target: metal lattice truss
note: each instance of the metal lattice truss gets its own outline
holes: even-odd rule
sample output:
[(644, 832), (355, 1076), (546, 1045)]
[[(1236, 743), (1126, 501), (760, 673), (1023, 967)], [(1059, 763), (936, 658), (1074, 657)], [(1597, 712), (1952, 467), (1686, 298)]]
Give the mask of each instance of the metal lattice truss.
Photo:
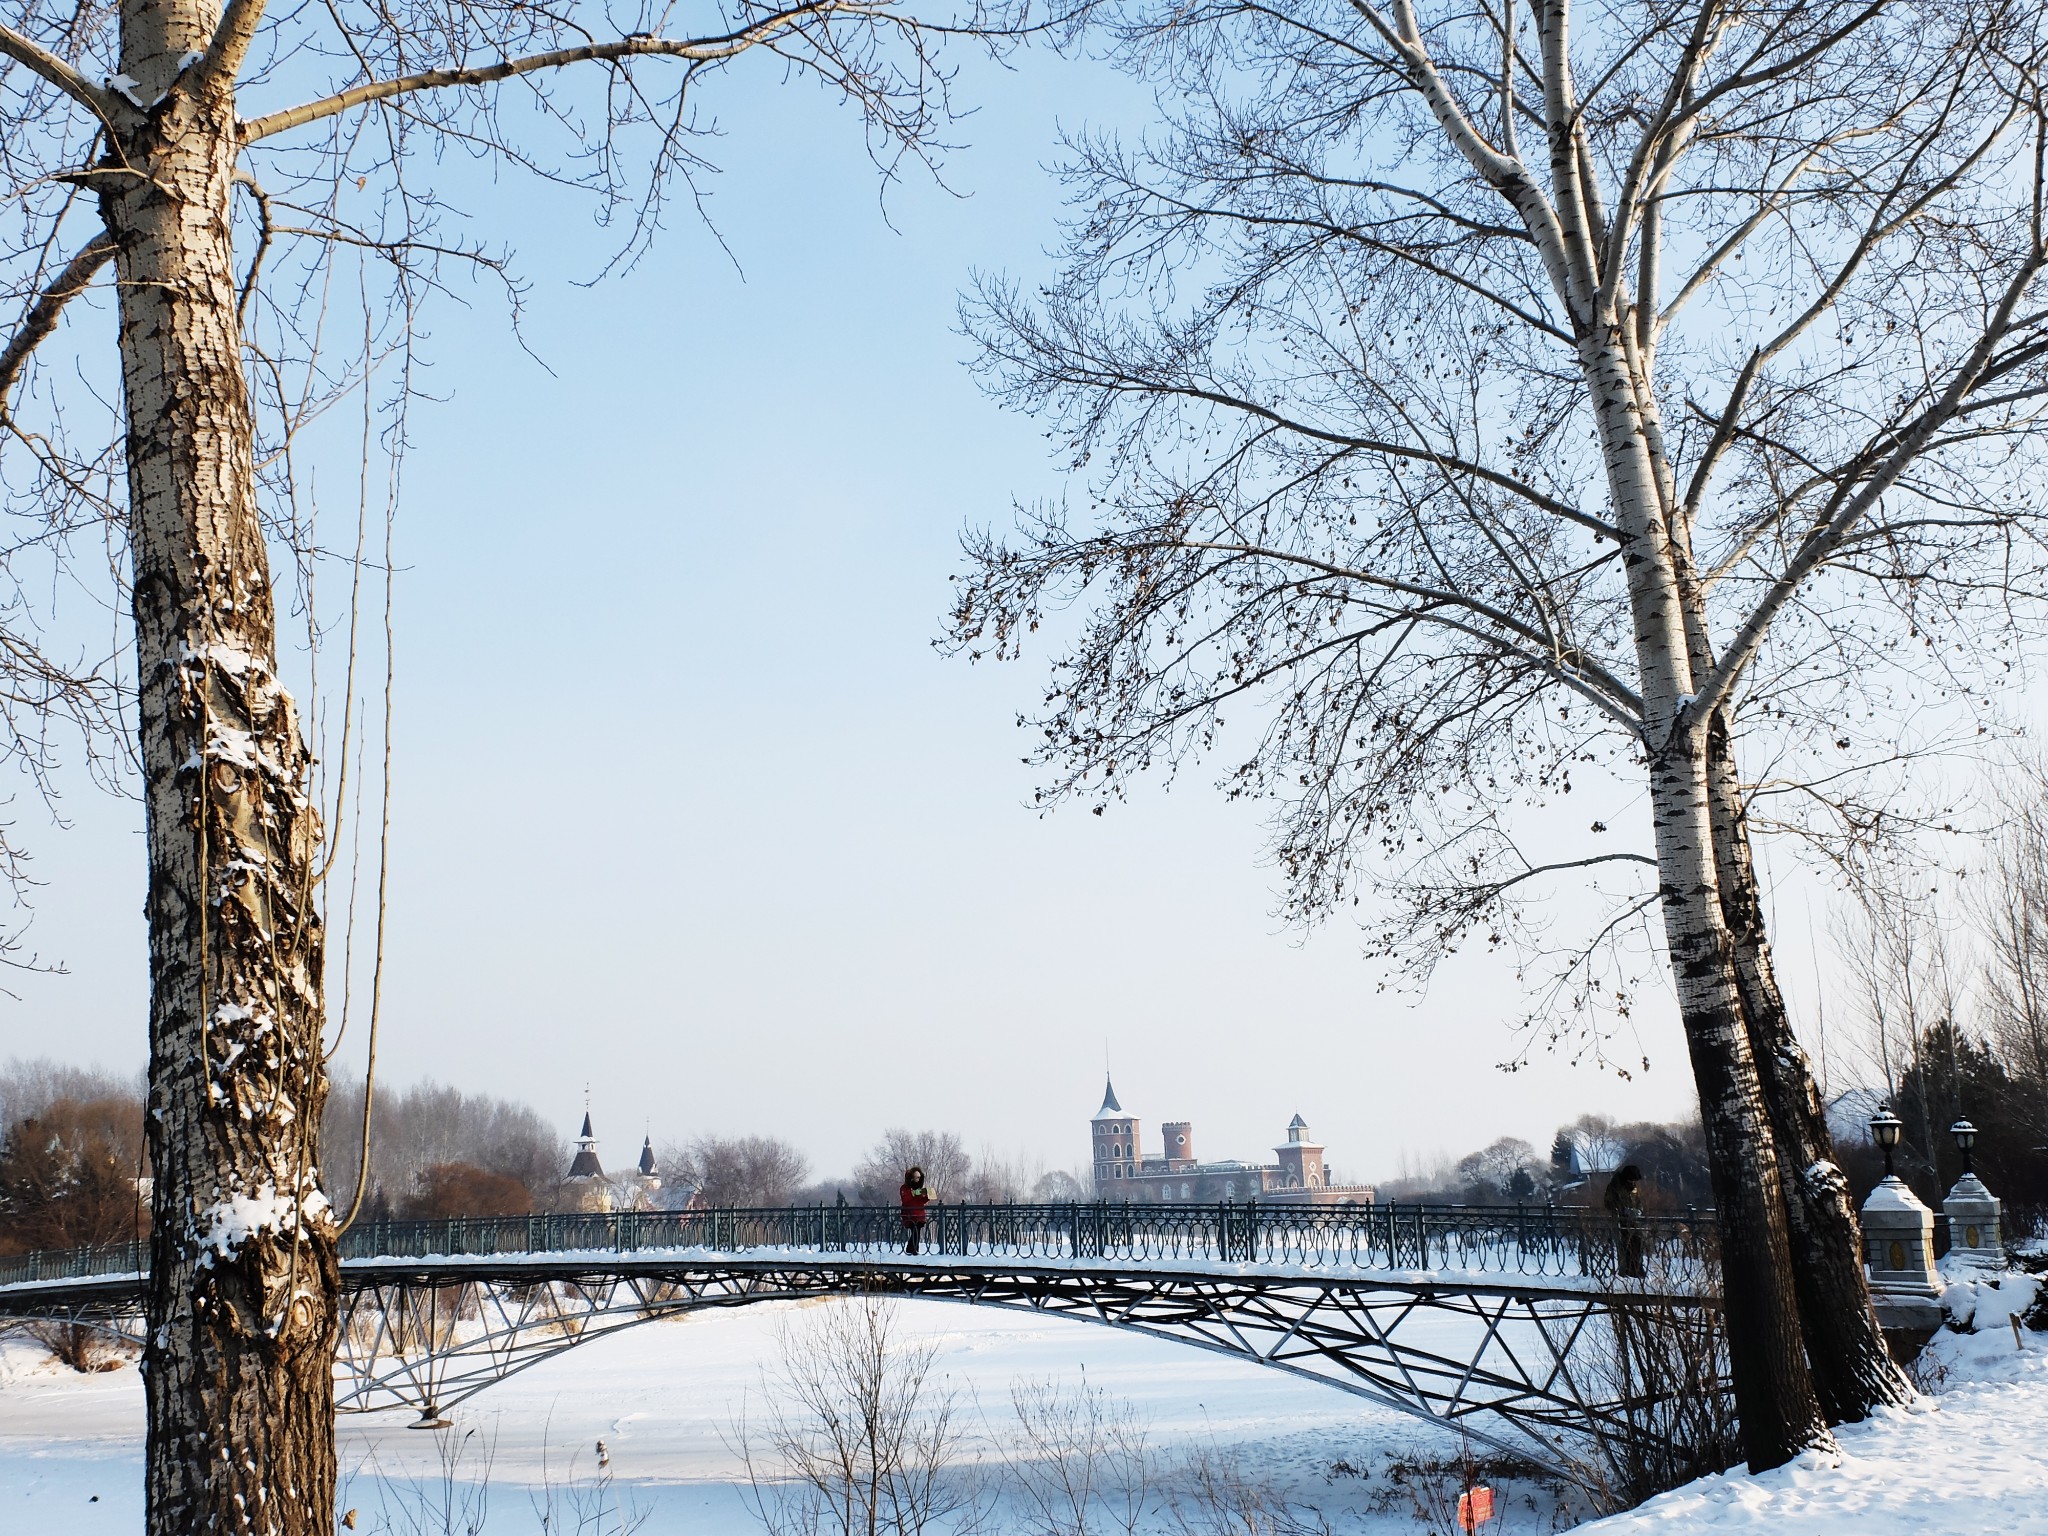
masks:
[(1658, 1406), (1616, 1358), (1649, 1323), (1713, 1332), (1711, 1306), (1697, 1297), (1530, 1286), (1445, 1284), (1355, 1276), (1280, 1276), (934, 1260), (651, 1262), (652, 1255), (631, 1255), (602, 1268), (581, 1264), (498, 1266), (349, 1266), (336, 1399), (349, 1412), (407, 1406), (429, 1422), (499, 1380), (595, 1337), (692, 1310), (873, 1291), (1065, 1316), (1213, 1350), (1334, 1386), (1387, 1407), (1458, 1427), (1472, 1439), (1562, 1470), (1597, 1440), (1627, 1443), (1658, 1432)]
[(82, 1281), (70, 1280), (0, 1287), (0, 1329), (41, 1324), (88, 1329), (140, 1348), (144, 1337), (143, 1292), (145, 1277), (138, 1275), (97, 1276)]
[[(1727, 1402), (1727, 1372), (1716, 1303), (1696, 1264), (1656, 1263), (1666, 1283), (1600, 1274), (1557, 1275), (1301, 1266), (1189, 1256), (937, 1254), (909, 1257), (875, 1243), (860, 1251), (648, 1249), (613, 1231), (615, 1250), (346, 1257), (340, 1267), (344, 1305), (336, 1381), (337, 1405), (348, 1412), (410, 1407), (425, 1424), (494, 1383), (588, 1340), (667, 1315), (761, 1302), (872, 1292), (1055, 1314), (1189, 1344), (1326, 1383), (1389, 1408), (1457, 1426), (1467, 1437), (1569, 1473), (1598, 1454), (1692, 1443)], [(145, 1277), (134, 1272), (18, 1281), (0, 1286), (0, 1320), (57, 1322), (138, 1338)]]

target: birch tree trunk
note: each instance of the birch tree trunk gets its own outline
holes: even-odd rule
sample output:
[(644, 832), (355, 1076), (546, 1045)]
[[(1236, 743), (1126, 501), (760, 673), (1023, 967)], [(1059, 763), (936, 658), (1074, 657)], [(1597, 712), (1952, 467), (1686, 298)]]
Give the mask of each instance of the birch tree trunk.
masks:
[(121, 63), (134, 98), (155, 108), (121, 112), (93, 181), (116, 249), (149, 875), (152, 1266), (144, 1360), (148, 1419), (147, 1528), (155, 1536), (227, 1532), (330, 1536), (335, 1478), (332, 1377), (338, 1280), (334, 1224), (317, 1189), (315, 1141), (326, 1084), (322, 1064), (321, 931), (312, 895), (320, 829), (296, 707), (278, 681), (271, 582), (253, 482), (251, 409), (242, 363), (230, 216), (236, 151), (232, 83), (223, 78), (170, 90), (185, 57), (206, 47), (220, 16), (205, 0), (126, 0)]
[(1781, 1170), (1758, 1068), (1745, 1028), (1729, 937), (1722, 922), (1712, 854), (1704, 762), (1690, 741), (1676, 740), (1652, 763), (1652, 805), (1661, 866), (1660, 894), (1667, 940), (1699, 1101), (1720, 1228), (1722, 1271), (1735, 1394), (1746, 1458), (1754, 1471), (1776, 1466), (1828, 1438), (1803, 1339)]
[(1846, 1178), (1836, 1162), (1823, 1104), (1808, 1058), (1795, 1037), (1774, 970), (1726, 719), (1717, 711), (1708, 731), (1708, 770), (1721, 908), (1729, 931), (1744, 1021), (1782, 1165), (1791, 1171), (1784, 1181), (1786, 1215), (1796, 1262), (1792, 1270), (1806, 1346), (1821, 1406), (1832, 1423), (1860, 1421), (1877, 1405), (1907, 1403), (1914, 1390), (1891, 1356), (1875, 1316), (1862, 1262), (1860, 1226)]
[(1721, 1256), (1732, 1373), (1745, 1453), (1753, 1471), (1776, 1466), (1829, 1439), (1809, 1368), (1791, 1273), (1793, 1266), (1779, 1164), (1757, 1066), (1744, 1025), (1731, 944), (1720, 903), (1706, 762), (1707, 732), (1691, 711), (1694, 686), (1681, 585), (1642, 401), (1649, 393), (1634, 375), (1619, 324), (1608, 314), (1579, 344), (1615, 514), (1628, 541), (1624, 556), (1650, 755), (1651, 803), (1667, 946), (1696, 1083), (1721, 1229)]

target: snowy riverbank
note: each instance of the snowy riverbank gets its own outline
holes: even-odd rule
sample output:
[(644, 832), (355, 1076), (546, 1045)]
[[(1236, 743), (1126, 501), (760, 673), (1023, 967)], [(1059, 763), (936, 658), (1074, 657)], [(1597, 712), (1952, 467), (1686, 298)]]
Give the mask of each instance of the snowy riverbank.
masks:
[(1739, 1533), (1748, 1536), (2048, 1536), (2048, 1334), (2012, 1330), (2009, 1317), (2034, 1299), (2036, 1282), (2008, 1277), (1995, 1287), (1951, 1283), (1949, 1309), (1975, 1323), (1978, 1332), (1938, 1334), (1916, 1364), (1916, 1375), (1932, 1393), (1921, 1405), (1837, 1430), (1840, 1456), (1814, 1456), (1757, 1477), (1739, 1472), (1703, 1479), (1652, 1500), (1636, 1510), (1581, 1528), (1581, 1536), (1669, 1536), (1673, 1533)]

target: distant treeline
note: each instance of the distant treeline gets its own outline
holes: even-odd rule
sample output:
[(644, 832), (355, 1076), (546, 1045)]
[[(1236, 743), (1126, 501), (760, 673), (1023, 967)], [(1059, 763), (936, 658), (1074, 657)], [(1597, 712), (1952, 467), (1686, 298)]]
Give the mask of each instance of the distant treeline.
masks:
[[(148, 1167), (142, 1137), (141, 1079), (35, 1061), (10, 1063), (0, 1074), (0, 1253), (120, 1241), (146, 1232)], [(371, 1125), (369, 1177), (362, 1182), (363, 1217), (421, 1218), (522, 1214), (568, 1208), (585, 1195), (564, 1183), (572, 1149), (559, 1127), (528, 1105), (429, 1082), (377, 1090)], [(891, 1204), (906, 1167), (920, 1166), (939, 1200), (985, 1202), (1091, 1199), (1088, 1175), (988, 1151), (973, 1155), (956, 1133), (891, 1128), (843, 1175), (816, 1177), (806, 1156), (789, 1141), (771, 1135), (699, 1136), (657, 1149), (661, 1205)], [(1698, 1125), (1622, 1124), (1587, 1115), (1559, 1130), (1547, 1154), (1515, 1137), (1381, 1184), (1382, 1199), (1499, 1203), (1597, 1199), (1609, 1171), (1629, 1161), (1643, 1169), (1653, 1205), (1710, 1204)], [(331, 1092), (323, 1121), (322, 1187), (344, 1213), (355, 1203), (360, 1163), (363, 1086), (343, 1082)], [(631, 1163), (623, 1148), (613, 1159), (623, 1171)]]
[(146, 1231), (148, 1167), (143, 1132), (143, 1086), (140, 1074), (126, 1076), (39, 1060), (9, 1062), (0, 1078), (0, 1255), (125, 1241)]
[(1546, 1152), (1522, 1138), (1503, 1137), (1458, 1159), (1444, 1158), (1426, 1167), (1405, 1169), (1401, 1175), (1378, 1185), (1381, 1201), (1480, 1204), (1547, 1203), (1574, 1204), (1595, 1203), (1604, 1195), (1609, 1175), (1623, 1166), (1634, 1165), (1644, 1176), (1644, 1200), (1651, 1209), (1674, 1210), (1712, 1204), (1703, 1133), (1698, 1122), (1620, 1122), (1590, 1113), (1558, 1129)]
[[(0, 1067), (0, 1254), (120, 1242), (147, 1234), (149, 1169), (143, 1135), (143, 1079), (42, 1060), (15, 1061)], [(589, 1196), (565, 1180), (573, 1149), (559, 1127), (526, 1104), (430, 1082), (377, 1089), (371, 1118), (369, 1173), (360, 1183), (364, 1219), (512, 1215), (572, 1208)], [(985, 1151), (976, 1157), (952, 1132), (889, 1130), (847, 1174), (816, 1179), (806, 1156), (790, 1142), (771, 1135), (699, 1136), (658, 1149), (659, 1203), (773, 1206), (795, 1203), (893, 1203), (905, 1168), (920, 1165), (939, 1199), (985, 1201), (1089, 1198), (1090, 1191), (1077, 1174)], [(331, 1091), (322, 1120), (321, 1186), (344, 1214), (355, 1205), (362, 1159), (363, 1085), (339, 1082)], [(621, 1148), (614, 1173), (631, 1169), (630, 1150)]]

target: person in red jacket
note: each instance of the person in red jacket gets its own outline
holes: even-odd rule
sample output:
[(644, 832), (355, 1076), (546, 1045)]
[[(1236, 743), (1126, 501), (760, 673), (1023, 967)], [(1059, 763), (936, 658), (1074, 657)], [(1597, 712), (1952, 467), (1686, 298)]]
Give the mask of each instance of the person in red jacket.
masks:
[(930, 1196), (921, 1167), (914, 1166), (906, 1170), (899, 1192), (902, 1225), (906, 1229), (907, 1239), (906, 1254), (915, 1255), (919, 1252), (920, 1239), (927, 1220), (927, 1207)]

